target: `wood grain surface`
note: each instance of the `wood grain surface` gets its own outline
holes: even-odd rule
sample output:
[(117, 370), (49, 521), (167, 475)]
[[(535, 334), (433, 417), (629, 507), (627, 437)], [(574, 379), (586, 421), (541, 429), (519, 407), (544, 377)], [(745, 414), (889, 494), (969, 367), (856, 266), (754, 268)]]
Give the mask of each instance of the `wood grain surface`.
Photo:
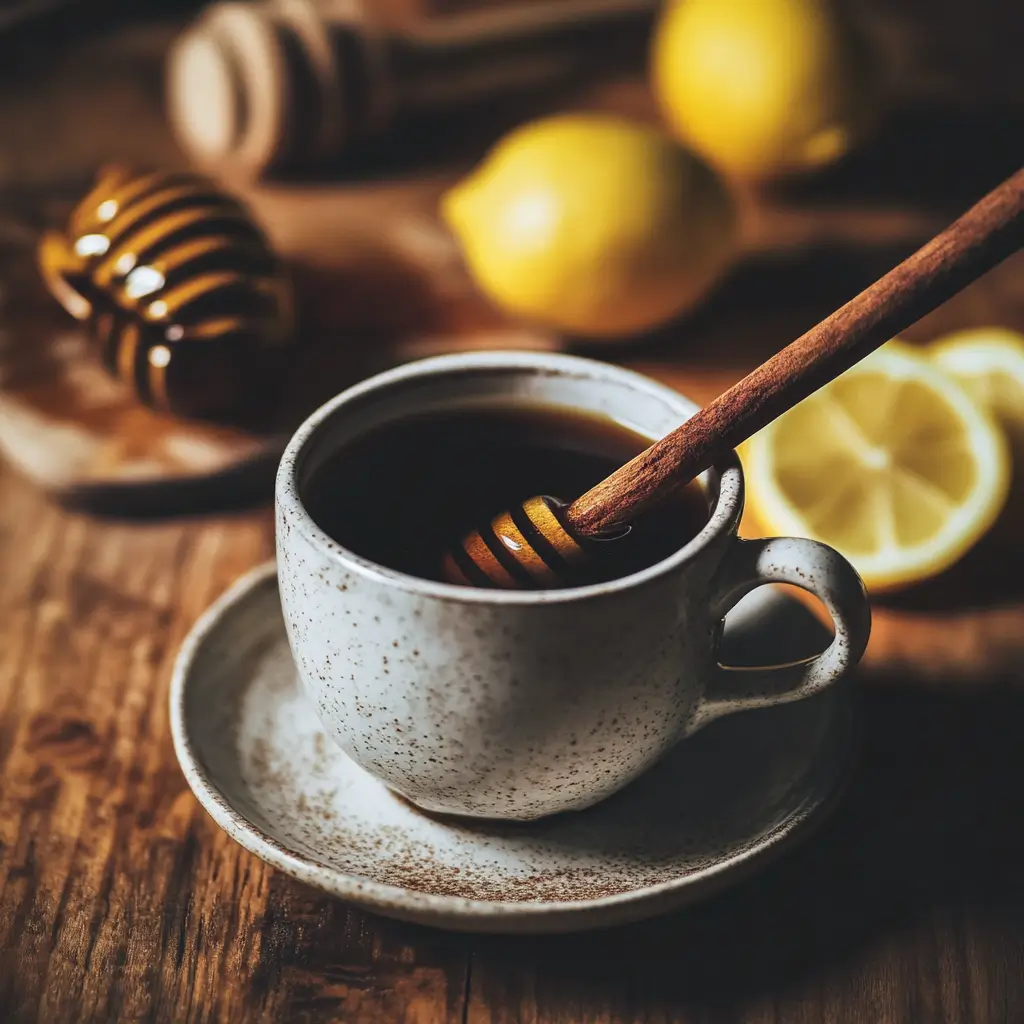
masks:
[(0, 620), (0, 1019), (13, 1022), (197, 1021), (468, 1022), (571, 1024), (578, 1022), (788, 1022), (793, 1021), (1014, 1022), (1024, 1017), (1024, 822), (1019, 807), (1024, 709), (1019, 656), (1012, 676), (990, 677), (981, 658), (971, 678), (928, 684), (905, 670), (870, 665), (862, 674), (865, 733), (859, 770), (847, 799), (822, 832), (766, 873), (692, 911), (609, 933), (547, 939), (487, 939), (435, 933), (358, 914), (271, 870), (226, 837), (196, 805), (174, 761), (167, 724), (167, 678), (176, 647), (200, 611), (241, 572), (271, 553), (270, 517), (260, 512), (215, 521), (128, 526), (98, 523), (60, 511), (11, 470), (0, 469)]
[[(92, 519), (60, 509), (13, 467), (0, 464), (0, 1023), (342, 1022), (346, 1024), (848, 1024), (1013, 1024), (1024, 1019), (1024, 825), (1020, 794), (1024, 761), (1024, 581), (1018, 518), (947, 579), (877, 605), (872, 645), (858, 678), (864, 726), (860, 764), (845, 802), (818, 834), (766, 872), (690, 911), (608, 933), (537, 940), (447, 935), (359, 914), (273, 871), (228, 839), (196, 805), (173, 758), (167, 718), (167, 680), (178, 645), (195, 619), (241, 572), (272, 554), (272, 522), (266, 507), (227, 516), (120, 522)], [(0, 210), (47, 203), (81, 183), (81, 169), (115, 155), (174, 159), (164, 140), (125, 129), (153, 104), (155, 43), (148, 49), (120, 41), (26, 70), (0, 84)], [(821, 247), (740, 267), (683, 333), (613, 357), (641, 366), (704, 402), (906, 254), (901, 245), (858, 252)], [(1023, 135), (1008, 122), (977, 115), (926, 121), (910, 156), (933, 163), (933, 175), (900, 177), (902, 164), (872, 164), (876, 189), (899, 212), (946, 214), (1019, 165)], [(1024, 261), (1010, 260), (907, 333), (915, 341), (958, 327), (997, 322), (1024, 329)], [(921, 25), (956, 23), (949, 2), (922, 6)], [(823, 197), (837, 204), (850, 180), (839, 174)], [(89, 103), (68, 114), (69, 87)], [(892, 6), (904, 16), (911, 0)]]

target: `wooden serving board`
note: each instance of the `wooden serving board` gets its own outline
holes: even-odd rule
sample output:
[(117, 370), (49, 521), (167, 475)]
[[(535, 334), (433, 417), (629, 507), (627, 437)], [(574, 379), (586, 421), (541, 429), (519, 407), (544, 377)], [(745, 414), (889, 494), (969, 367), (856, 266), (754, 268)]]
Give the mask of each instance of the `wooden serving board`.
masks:
[[(745, 251), (719, 294), (684, 320), (628, 344), (590, 344), (507, 319), (478, 293), (465, 269), (455, 243), (437, 216), (438, 197), (478, 159), (481, 149), (458, 163), (347, 183), (255, 187), (239, 181), (224, 182), (247, 201), (293, 272), (302, 333), (288, 389), (262, 436), (189, 422), (149, 412), (97, 364), (79, 326), (65, 317), (42, 288), (32, 262), (36, 224), (10, 219), (3, 254), (11, 302), (0, 308), (8, 326), (0, 352), (0, 450), (38, 484), (69, 506), (104, 514), (180, 514), (268, 499), (275, 465), (285, 439), (309, 412), (338, 391), (377, 370), (425, 355), (487, 347), (568, 350), (619, 360), (644, 349), (677, 355), (713, 323), (712, 309), (734, 301), (751, 310), (752, 275), (777, 280), (824, 250), (837, 259), (885, 267), (924, 239), (943, 219), (932, 211), (896, 209), (889, 201), (857, 209), (835, 199), (804, 206), (785, 197), (741, 196)], [(651, 118), (651, 105), (641, 84), (621, 82), (577, 100), (577, 105)], [(52, 223), (65, 215), (73, 199), (52, 204), (40, 219)]]
[[(174, 35), (133, 34), (69, 56), (23, 90), (17, 103), (1, 111), (13, 148), (28, 162), (11, 175), (18, 188), (7, 190), (0, 172), (0, 259), (4, 285), (0, 305), (0, 451), (57, 500), (72, 507), (112, 515), (175, 515), (267, 501), (280, 448), (299, 421), (324, 400), (369, 373), (422, 355), (487, 347), (568, 350), (621, 362), (656, 359), (677, 367), (694, 367), (728, 384), (891, 266), (1024, 159), (1017, 121), (993, 129), (971, 111), (930, 120), (919, 113), (893, 116), (879, 138), (841, 167), (773, 194), (740, 193), (744, 249), (728, 277), (688, 316), (630, 344), (588, 344), (503, 317), (477, 292), (436, 212), (438, 195), (477, 161), (505, 124), (473, 126), (417, 155), (407, 153), (340, 183), (263, 186), (226, 182), (246, 199), (293, 271), (303, 324), (291, 383), (262, 436), (178, 420), (144, 410), (97, 366), (80, 331), (43, 291), (33, 265), (34, 243), (42, 226), (60, 223), (101, 162), (121, 159), (171, 165), (181, 162), (161, 115), (160, 58)], [(657, 117), (643, 82), (625, 80), (550, 99), (549, 109), (598, 109), (650, 121)], [(950, 138), (971, 155), (970, 162), (948, 158)], [(63, 146), (48, 145), (41, 132), (60, 129)]]

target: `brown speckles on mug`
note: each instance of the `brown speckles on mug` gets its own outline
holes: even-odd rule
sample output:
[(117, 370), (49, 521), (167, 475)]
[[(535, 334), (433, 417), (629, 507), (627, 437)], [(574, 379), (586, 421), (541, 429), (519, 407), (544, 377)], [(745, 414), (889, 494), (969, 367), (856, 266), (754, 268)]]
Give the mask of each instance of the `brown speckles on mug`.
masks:
[[(347, 439), (393, 418), (465, 401), (532, 401), (610, 415), (655, 439), (675, 427), (697, 408), (682, 396), (639, 375), (595, 361), (536, 353), (472, 353), (412, 363), (366, 381), (327, 404), (299, 428), (283, 456), (277, 479), (278, 564), (289, 638), (301, 678), (319, 710), (325, 732), (365, 771), (426, 810), (489, 818), (528, 820), (596, 804), (640, 776), (677, 744), (713, 718), (729, 712), (808, 697), (836, 681), (864, 650), (868, 627), (865, 596), (854, 572), (835, 553), (806, 541), (738, 542), (736, 531), (742, 509), (742, 472), (734, 455), (701, 478), (710, 502), (709, 521), (696, 537), (668, 559), (631, 576), (572, 590), (509, 592), (456, 587), (410, 577), (363, 560), (322, 534), (302, 504), (303, 481)], [(837, 621), (837, 640), (823, 656), (803, 666), (733, 673), (717, 664), (716, 625), (742, 594), (773, 579), (794, 582), (818, 593)]]

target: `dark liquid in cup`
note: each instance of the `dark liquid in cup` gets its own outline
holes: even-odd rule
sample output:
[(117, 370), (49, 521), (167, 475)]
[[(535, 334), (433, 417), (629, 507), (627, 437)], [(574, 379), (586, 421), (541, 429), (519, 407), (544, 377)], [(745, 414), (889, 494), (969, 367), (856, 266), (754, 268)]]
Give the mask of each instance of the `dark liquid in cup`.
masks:
[[(538, 494), (570, 502), (650, 445), (650, 440), (605, 417), (538, 406), (521, 405), (466, 408), (414, 416), (386, 425), (350, 442), (322, 464), (305, 486), (303, 497), (310, 515), (325, 532), (358, 555), (409, 575), (439, 580), (442, 554), (467, 530), (487, 523), (494, 515)], [(666, 504), (640, 518), (624, 538), (599, 543), (591, 569), (572, 578), (573, 586), (621, 577), (650, 566), (672, 554), (699, 532), (709, 518), (706, 498), (696, 483), (682, 488)]]

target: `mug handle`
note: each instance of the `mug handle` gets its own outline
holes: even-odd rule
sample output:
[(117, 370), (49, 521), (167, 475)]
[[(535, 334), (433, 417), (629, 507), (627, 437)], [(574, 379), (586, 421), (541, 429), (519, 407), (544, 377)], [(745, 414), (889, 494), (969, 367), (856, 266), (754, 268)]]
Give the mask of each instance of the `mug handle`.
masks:
[(781, 582), (796, 585), (822, 600), (834, 624), (835, 636), (824, 653), (797, 662), (771, 667), (732, 667), (719, 665), (687, 731), (693, 732), (717, 718), (734, 712), (791, 702), (813, 696), (839, 680), (862, 657), (870, 635), (871, 615), (865, 587), (854, 567), (834, 549), (819, 542), (802, 538), (769, 538), (749, 540), (735, 539), (713, 582), (712, 615), (719, 622), (742, 597), (759, 586)]

